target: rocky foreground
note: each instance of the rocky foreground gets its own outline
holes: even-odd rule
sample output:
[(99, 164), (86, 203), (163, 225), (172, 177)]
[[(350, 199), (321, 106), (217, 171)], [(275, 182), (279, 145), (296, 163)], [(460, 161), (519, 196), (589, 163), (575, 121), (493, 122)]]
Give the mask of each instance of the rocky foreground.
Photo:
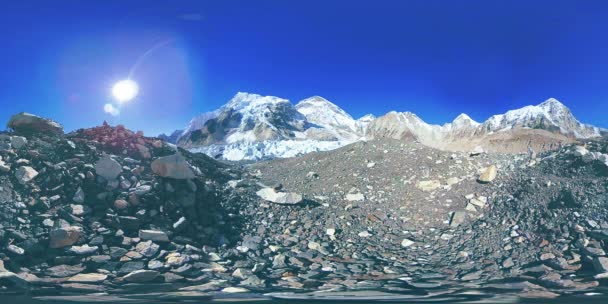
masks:
[(439, 296), (490, 293), (505, 293), (528, 297), (555, 297), (574, 294), (605, 293), (608, 282), (608, 147), (605, 142), (590, 142), (585, 146), (568, 146), (538, 155), (446, 153), (414, 143), (392, 140), (361, 142), (333, 151), (249, 165), (225, 164), (120, 127), (103, 126), (64, 134), (60, 127), (45, 119), (27, 117), (8, 125), (14, 131), (0, 135), (0, 294), (24, 294), (48, 296), (101, 293), (109, 295), (155, 294), (154, 299), (203, 299), (237, 293), (298, 292), (325, 291), (321, 294), (372, 290), (387, 296), (413, 296), (429, 300)]

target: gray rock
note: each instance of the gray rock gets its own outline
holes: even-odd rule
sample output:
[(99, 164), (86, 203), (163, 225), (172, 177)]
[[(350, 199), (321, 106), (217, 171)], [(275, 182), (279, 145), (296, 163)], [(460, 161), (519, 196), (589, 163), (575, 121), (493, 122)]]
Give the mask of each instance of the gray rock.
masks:
[(42, 118), (38, 116), (28, 113), (22, 112), (11, 117), (7, 125), (8, 128), (12, 129), (16, 132), (26, 134), (30, 134), (41, 133), (53, 135), (63, 135), (64, 131), (62, 126), (58, 123), (49, 119)]
[(25, 146), (27, 143), (28, 142), (26, 138), (21, 136), (13, 136), (9, 139), (11, 140), (11, 144), (13, 148), (18, 150)]
[(160, 247), (160, 246), (156, 244), (151, 241), (147, 241), (145, 242), (141, 242), (136, 245), (136, 251), (144, 256), (149, 257), (151, 257), (155, 255), (158, 251)]
[(593, 260), (593, 265), (597, 272), (599, 273), (603, 273), (608, 272), (608, 257), (594, 257)]
[(79, 187), (74, 195), (73, 200), (75, 203), (82, 204), (85, 202), (85, 194), (83, 190)]
[(13, 285), (23, 289), (28, 289), (29, 287), (29, 282), (12, 272), (0, 272), (0, 286), (6, 285), (10, 286)]
[(152, 171), (157, 175), (164, 177), (176, 179), (192, 179), (196, 177), (194, 172), (184, 157), (179, 153), (169, 156), (161, 157), (153, 161), (151, 164)]
[(466, 218), (466, 212), (462, 211), (455, 211), (452, 215), (452, 216), (450, 220), (450, 226), (452, 227), (456, 227), (463, 223), (465, 223), (464, 222)]
[(169, 242), (169, 238), (167, 234), (165, 232), (156, 230), (140, 230), (139, 232), (139, 236), (142, 240), (146, 240), (157, 242)]
[(67, 281), (69, 282), (84, 283), (100, 283), (107, 279), (108, 277), (107, 275), (98, 273), (88, 273), (86, 274), (78, 274), (69, 278)]
[(157, 278), (159, 274), (159, 272), (158, 271), (150, 270), (137, 270), (129, 273), (122, 278), (124, 280), (128, 282), (135, 283), (140, 283), (149, 282)]
[(97, 174), (98, 175), (109, 181), (115, 180), (122, 171), (122, 166), (118, 162), (108, 155), (104, 155), (96, 162), (94, 167)]

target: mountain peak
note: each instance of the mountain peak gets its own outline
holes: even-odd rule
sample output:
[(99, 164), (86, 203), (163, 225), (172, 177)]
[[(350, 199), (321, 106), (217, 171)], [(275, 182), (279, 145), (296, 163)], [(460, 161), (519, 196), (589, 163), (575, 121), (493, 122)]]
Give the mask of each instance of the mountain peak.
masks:
[(452, 122), (454, 124), (458, 124), (458, 125), (466, 123), (468, 123), (472, 125), (479, 125), (479, 123), (474, 120), (468, 115), (464, 113), (460, 113)]
[(550, 98), (538, 105), (541, 109), (550, 110), (564, 109), (568, 109), (565, 105), (556, 99), (554, 98)]

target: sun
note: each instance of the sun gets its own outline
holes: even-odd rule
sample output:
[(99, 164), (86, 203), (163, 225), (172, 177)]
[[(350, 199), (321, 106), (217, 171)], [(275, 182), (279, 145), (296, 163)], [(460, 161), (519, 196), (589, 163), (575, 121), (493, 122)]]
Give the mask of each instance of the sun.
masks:
[(131, 100), (137, 96), (139, 89), (138, 85), (135, 81), (128, 79), (122, 80), (116, 83), (112, 88), (112, 94), (117, 101), (121, 103), (127, 102)]

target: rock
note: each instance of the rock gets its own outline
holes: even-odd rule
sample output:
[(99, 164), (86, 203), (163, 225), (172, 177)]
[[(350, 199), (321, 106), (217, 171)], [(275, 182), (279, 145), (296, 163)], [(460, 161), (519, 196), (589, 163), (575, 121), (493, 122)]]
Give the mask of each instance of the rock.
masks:
[(82, 227), (72, 226), (68, 227), (55, 229), (50, 232), (50, 241), (49, 248), (60, 248), (72, 245), (77, 242), (81, 235), (82, 231)]
[(24, 184), (25, 184), (35, 178), (38, 174), (38, 172), (31, 167), (27, 166), (21, 166), (16, 170), (15, 175), (19, 183)]
[(401, 243), (401, 245), (404, 249), (405, 248), (412, 246), (415, 242), (409, 239), (403, 239)]
[(22, 289), (28, 289), (29, 285), (29, 283), (24, 279), (14, 273), (10, 272), (0, 272), (0, 286), (16, 286)]
[(75, 275), (81, 272), (85, 269), (82, 265), (57, 265), (46, 269), (45, 274), (52, 277), (59, 277), (61, 278)]
[(104, 274), (94, 273), (89, 273), (85, 274), (78, 274), (69, 278), (67, 281), (69, 282), (84, 283), (98, 283), (102, 282), (107, 279), (108, 276)]
[(416, 185), (417, 188), (423, 191), (429, 192), (441, 187), (441, 183), (437, 180), (425, 180), (423, 181), (419, 181)]
[(78, 187), (77, 191), (76, 192), (73, 197), (73, 200), (75, 203), (82, 204), (85, 202), (85, 194), (81, 187)]
[(11, 244), (7, 246), (7, 250), (13, 254), (18, 255), (23, 255), (25, 252), (25, 250), (17, 246)]
[(148, 242), (141, 242), (136, 245), (136, 249), (135, 250), (142, 255), (147, 257), (151, 257), (155, 255), (158, 251), (160, 247), (160, 246), (156, 244), (151, 241), (146, 241)]
[(7, 164), (2, 160), (1, 155), (0, 157), (0, 172), (6, 173), (11, 171), (11, 166)]
[(576, 145), (575, 147), (574, 145), (574, 150), (572, 152), (573, 155), (580, 157), (582, 157), (588, 154), (589, 152), (584, 146)]
[(158, 277), (159, 273), (158, 271), (150, 270), (138, 270), (131, 272), (124, 276), (122, 279), (128, 282), (135, 283), (143, 283), (152, 281)]
[(350, 201), (363, 201), (365, 200), (365, 196), (361, 193), (350, 193), (345, 196), (345, 200)]
[(506, 259), (502, 262), (502, 267), (507, 269), (513, 267), (515, 265), (512, 258), (510, 257)]
[(95, 164), (95, 170), (97, 174), (105, 179), (105, 180), (110, 181), (115, 180), (122, 171), (122, 166), (115, 160), (108, 155), (103, 155)]
[(63, 127), (56, 122), (49, 119), (42, 118), (38, 116), (28, 113), (22, 112), (11, 117), (7, 125), (7, 127), (13, 130), (18, 133), (27, 134), (42, 133), (52, 135), (64, 135)]
[(238, 287), (226, 287), (221, 290), (221, 292), (228, 293), (244, 293), (249, 292), (249, 290), (244, 288)]
[(363, 238), (369, 237), (372, 235), (367, 231), (361, 231), (363, 232), (359, 232), (358, 235), (360, 237), (365, 237)]
[(336, 231), (337, 230), (333, 228), (329, 228), (327, 229), (326, 230), (326, 235), (330, 236), (330, 237), (335, 235)]
[(160, 157), (152, 162), (151, 165), (152, 171), (157, 175), (164, 177), (176, 179), (192, 179), (196, 177), (192, 169), (184, 157), (179, 153), (170, 156)]
[(278, 192), (272, 188), (264, 188), (256, 192), (257, 195), (264, 200), (279, 204), (290, 205), (300, 204), (303, 200), (302, 196), (296, 193)]
[(129, 207), (129, 203), (126, 200), (120, 199), (116, 200), (115, 199), (113, 206), (118, 210), (123, 210), (128, 208)]
[(25, 146), (27, 144), (27, 140), (25, 137), (19, 136), (13, 136), (9, 139), (11, 140), (11, 144), (13, 148), (18, 150)]
[(68, 249), (68, 252), (79, 255), (87, 255), (95, 253), (99, 248), (96, 246), (92, 246), (92, 247), (86, 244), (82, 246), (73, 246)]
[(465, 223), (464, 222), (466, 218), (466, 213), (463, 211), (455, 211), (452, 215), (450, 220), (450, 224), (448, 224), (452, 227), (456, 227), (463, 223)]
[(488, 183), (493, 181), (496, 177), (497, 173), (497, 169), (496, 165), (490, 165), (481, 173), (478, 179), (479, 183)]
[(146, 240), (158, 242), (169, 242), (169, 238), (167, 234), (165, 232), (156, 230), (140, 230), (139, 232), (139, 236), (142, 240)]
[(593, 260), (593, 265), (595, 269), (598, 273), (604, 273), (608, 272), (608, 257), (594, 257)]

